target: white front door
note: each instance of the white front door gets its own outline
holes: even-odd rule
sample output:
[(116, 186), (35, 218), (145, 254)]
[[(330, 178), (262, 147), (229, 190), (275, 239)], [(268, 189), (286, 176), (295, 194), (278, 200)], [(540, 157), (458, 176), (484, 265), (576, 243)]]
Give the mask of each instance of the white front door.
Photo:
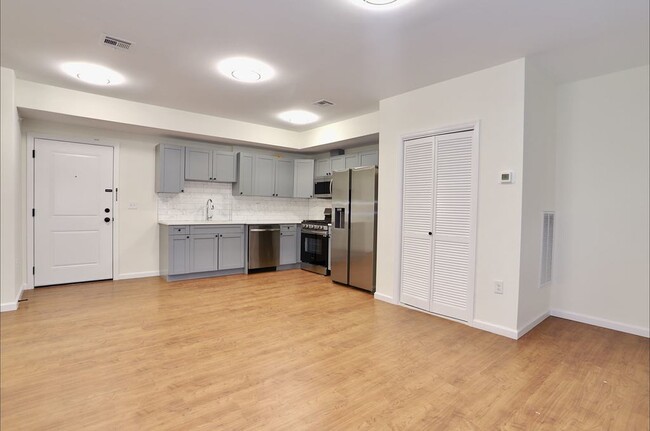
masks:
[(35, 198), (34, 237), (35, 286), (42, 286), (112, 278), (113, 232), (113, 147), (40, 139), (35, 139), (34, 194)]

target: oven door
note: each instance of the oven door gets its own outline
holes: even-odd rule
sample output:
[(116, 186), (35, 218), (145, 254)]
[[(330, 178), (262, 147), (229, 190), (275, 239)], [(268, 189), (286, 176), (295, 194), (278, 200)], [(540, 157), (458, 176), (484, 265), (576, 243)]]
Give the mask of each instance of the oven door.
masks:
[(317, 198), (331, 198), (331, 177), (326, 179), (322, 179), (314, 181), (314, 196)]
[(327, 232), (306, 229), (302, 229), (301, 234), (301, 268), (326, 275), (328, 274), (329, 240), (329, 236)]

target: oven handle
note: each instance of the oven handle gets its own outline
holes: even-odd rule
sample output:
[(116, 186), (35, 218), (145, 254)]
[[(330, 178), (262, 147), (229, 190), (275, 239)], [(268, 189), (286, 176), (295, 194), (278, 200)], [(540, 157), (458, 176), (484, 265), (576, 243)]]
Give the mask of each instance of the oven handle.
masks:
[(327, 237), (329, 236), (327, 232), (323, 231), (311, 230), (306, 229), (302, 229), (301, 232), (301, 233), (312, 234), (319, 235), (317, 236)]

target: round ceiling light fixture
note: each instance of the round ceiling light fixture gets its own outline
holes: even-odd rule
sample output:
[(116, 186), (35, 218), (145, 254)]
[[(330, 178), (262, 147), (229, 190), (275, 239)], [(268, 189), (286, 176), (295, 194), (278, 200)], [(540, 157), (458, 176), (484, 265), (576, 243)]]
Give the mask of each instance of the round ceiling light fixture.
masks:
[(246, 57), (233, 57), (220, 61), (217, 67), (220, 72), (225, 76), (240, 82), (251, 83), (266, 81), (272, 78), (275, 74), (275, 73), (272, 67), (262, 61)]
[(387, 5), (393, 3), (394, 3), (398, 0), (362, 0), (365, 2), (372, 5)]
[(109, 68), (97, 64), (82, 62), (69, 62), (63, 64), (61, 67), (65, 73), (84, 82), (94, 85), (100, 85), (104, 86), (111, 85), (118, 85), (126, 81), (123, 75)]
[(368, 9), (381, 10), (391, 10), (406, 4), (410, 0), (352, 0), (358, 5), (364, 7)]
[(319, 120), (319, 116), (311, 112), (303, 110), (291, 110), (280, 113), (278, 116), (281, 120), (297, 125), (304, 125), (308, 124), (313, 123)]

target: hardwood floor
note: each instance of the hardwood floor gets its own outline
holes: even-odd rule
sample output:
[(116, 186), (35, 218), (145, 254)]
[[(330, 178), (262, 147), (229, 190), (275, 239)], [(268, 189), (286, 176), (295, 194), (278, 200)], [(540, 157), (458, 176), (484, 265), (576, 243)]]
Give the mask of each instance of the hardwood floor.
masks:
[(646, 339), (551, 317), (517, 342), (439, 318), (374, 300), (370, 294), (330, 283), (329, 278), (298, 270), (170, 283), (157, 278), (43, 288), (27, 292), (18, 312), (1, 314), (1, 429), (6, 430), (379, 430), (647, 430), (649, 426), (649, 343)]

